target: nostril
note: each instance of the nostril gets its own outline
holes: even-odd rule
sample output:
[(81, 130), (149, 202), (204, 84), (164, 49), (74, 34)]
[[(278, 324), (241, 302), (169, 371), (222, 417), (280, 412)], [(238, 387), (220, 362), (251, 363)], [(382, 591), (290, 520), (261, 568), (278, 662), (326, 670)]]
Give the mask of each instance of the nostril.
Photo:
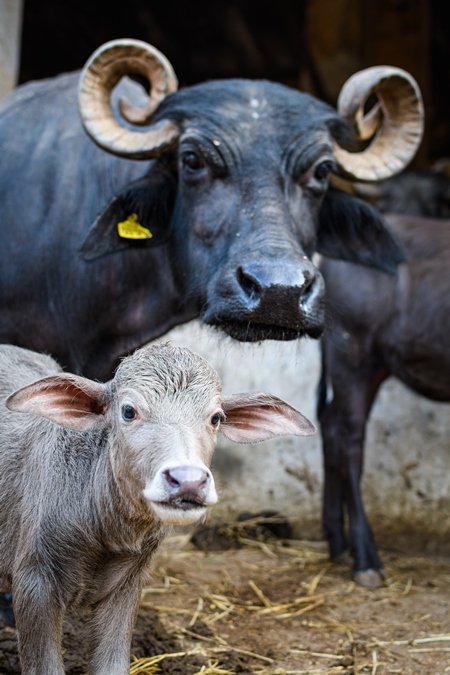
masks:
[(304, 282), (300, 290), (300, 300), (303, 301), (307, 300), (309, 296), (310, 296), (314, 286), (316, 278), (314, 274), (305, 271), (304, 276)]
[(259, 300), (261, 290), (260, 285), (257, 280), (254, 276), (244, 271), (242, 267), (239, 267), (237, 271), (237, 276), (238, 282), (241, 287), (246, 293), (250, 300)]
[(171, 474), (170, 470), (166, 470), (164, 473), (167, 482), (170, 487), (176, 489), (180, 487), (180, 481)]

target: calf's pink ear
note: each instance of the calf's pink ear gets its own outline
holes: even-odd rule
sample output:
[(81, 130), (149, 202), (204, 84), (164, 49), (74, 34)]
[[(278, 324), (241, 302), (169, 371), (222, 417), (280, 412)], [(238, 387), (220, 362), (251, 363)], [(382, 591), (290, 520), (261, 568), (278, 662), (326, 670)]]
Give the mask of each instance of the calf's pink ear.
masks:
[(297, 410), (279, 398), (265, 393), (252, 393), (248, 394), (238, 394), (224, 397), (223, 408), (226, 417), (220, 426), (220, 431), (227, 438), (238, 443), (254, 443), (285, 435), (309, 436), (316, 432), (316, 428), (313, 423)]
[(6, 401), (6, 406), (13, 411), (30, 413), (50, 420), (64, 427), (75, 430), (82, 431), (92, 428), (102, 421), (106, 406), (105, 385), (71, 374), (60, 374), (44, 378), (22, 388), (10, 395)]

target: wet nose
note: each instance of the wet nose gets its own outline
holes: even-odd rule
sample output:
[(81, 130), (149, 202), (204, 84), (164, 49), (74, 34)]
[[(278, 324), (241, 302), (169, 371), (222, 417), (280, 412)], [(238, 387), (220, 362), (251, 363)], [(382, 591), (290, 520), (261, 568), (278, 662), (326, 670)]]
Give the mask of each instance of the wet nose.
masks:
[(182, 466), (167, 469), (164, 473), (164, 477), (171, 500), (179, 499), (202, 502), (204, 501), (210, 479), (210, 475), (208, 471), (200, 467)]
[(241, 291), (241, 299), (245, 305), (245, 309), (253, 314), (264, 316), (269, 310), (272, 322), (279, 320), (281, 325), (285, 324), (290, 325), (304, 312), (309, 302), (318, 294), (317, 290), (320, 285), (320, 274), (310, 261), (306, 259), (300, 264), (291, 264), (293, 263), (260, 266), (253, 264), (238, 267), (236, 273), (237, 281)]

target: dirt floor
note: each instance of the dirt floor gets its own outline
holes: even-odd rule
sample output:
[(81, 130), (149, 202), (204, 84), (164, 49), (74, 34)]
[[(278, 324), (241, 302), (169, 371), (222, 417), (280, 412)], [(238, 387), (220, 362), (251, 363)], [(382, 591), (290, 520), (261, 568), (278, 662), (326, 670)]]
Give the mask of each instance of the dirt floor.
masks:
[[(282, 539), (271, 536), (265, 525), (224, 526), (198, 534), (194, 545), (190, 533), (171, 536), (157, 555), (153, 584), (145, 590), (132, 646), (133, 660), (130, 672), (134, 675), (161, 673), (168, 675), (231, 675), (235, 673), (253, 673), (261, 675), (328, 675), (368, 673), (372, 675), (398, 674), (440, 675), (450, 671), (450, 559), (436, 556), (408, 557), (400, 551), (381, 549), (388, 576), (385, 587), (374, 590), (361, 588), (351, 581), (349, 567), (329, 563), (324, 542)], [(85, 641), (81, 627), (82, 619), (76, 617), (67, 622), (64, 641), (67, 672), (71, 675), (86, 673)], [(5, 675), (20, 673), (13, 629), (5, 628), (0, 631), (0, 674)]]

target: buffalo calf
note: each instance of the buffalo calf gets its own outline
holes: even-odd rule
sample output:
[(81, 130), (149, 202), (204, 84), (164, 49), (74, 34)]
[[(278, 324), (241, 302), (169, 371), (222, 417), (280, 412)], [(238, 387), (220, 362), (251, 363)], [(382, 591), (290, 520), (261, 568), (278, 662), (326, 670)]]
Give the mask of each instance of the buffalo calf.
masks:
[(170, 526), (196, 523), (218, 499), (209, 467), (218, 430), (234, 442), (251, 443), (286, 434), (309, 435), (315, 428), (302, 414), (276, 397), (261, 393), (222, 396), (219, 376), (203, 359), (188, 350), (164, 344), (144, 347), (122, 361), (113, 379), (105, 384), (63, 372), (52, 358), (9, 345), (0, 346), (0, 443), (0, 583), (3, 591), (12, 591), (23, 675), (62, 675), (61, 635), (64, 612), (71, 608), (84, 608), (89, 611), (91, 646), (90, 675), (124, 675), (129, 673), (131, 633), (142, 587), (148, 574), (149, 562)]

